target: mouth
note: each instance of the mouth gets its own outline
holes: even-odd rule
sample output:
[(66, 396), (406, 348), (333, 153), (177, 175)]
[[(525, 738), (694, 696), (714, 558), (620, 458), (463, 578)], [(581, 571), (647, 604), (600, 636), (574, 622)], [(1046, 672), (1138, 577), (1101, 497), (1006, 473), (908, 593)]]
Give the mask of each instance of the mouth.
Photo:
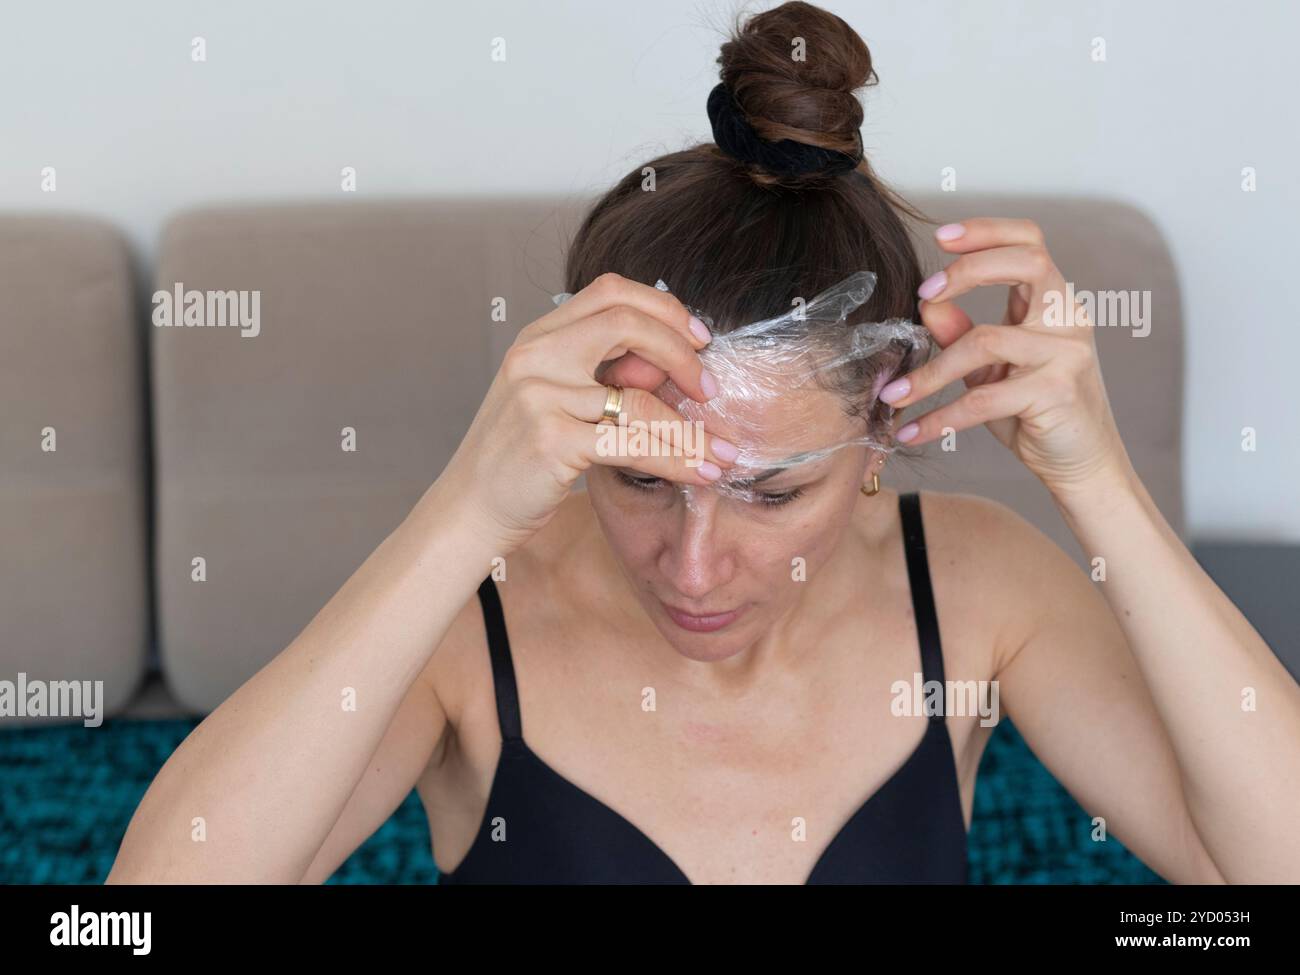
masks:
[(676, 625), (691, 632), (706, 633), (715, 632), (729, 625), (742, 615), (745, 606), (723, 612), (707, 614), (691, 614), (661, 602), (666, 614)]

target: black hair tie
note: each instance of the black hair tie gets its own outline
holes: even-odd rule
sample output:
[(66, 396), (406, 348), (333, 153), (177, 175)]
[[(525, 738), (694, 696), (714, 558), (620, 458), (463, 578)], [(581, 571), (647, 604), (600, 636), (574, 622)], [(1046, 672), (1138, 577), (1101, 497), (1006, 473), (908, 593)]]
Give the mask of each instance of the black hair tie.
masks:
[(804, 175), (815, 172), (838, 173), (854, 169), (863, 159), (861, 152), (856, 156), (788, 139), (771, 142), (761, 139), (746, 120), (730, 89), (722, 82), (710, 91), (707, 107), (715, 142), (725, 153), (742, 162), (756, 164), (768, 172), (792, 175)]

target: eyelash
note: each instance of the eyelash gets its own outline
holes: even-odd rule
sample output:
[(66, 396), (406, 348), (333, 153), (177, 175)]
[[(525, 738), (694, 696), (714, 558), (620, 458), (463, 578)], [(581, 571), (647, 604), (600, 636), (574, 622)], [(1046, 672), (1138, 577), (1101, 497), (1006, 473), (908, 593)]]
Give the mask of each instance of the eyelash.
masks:
[[(794, 501), (803, 496), (803, 488), (797, 488), (790, 491), (777, 494), (757, 493), (760, 503), (769, 507), (781, 507)], [(660, 478), (637, 478), (620, 471), (616, 471), (618, 478), (624, 483), (633, 489), (647, 492), (656, 490), (664, 481)]]

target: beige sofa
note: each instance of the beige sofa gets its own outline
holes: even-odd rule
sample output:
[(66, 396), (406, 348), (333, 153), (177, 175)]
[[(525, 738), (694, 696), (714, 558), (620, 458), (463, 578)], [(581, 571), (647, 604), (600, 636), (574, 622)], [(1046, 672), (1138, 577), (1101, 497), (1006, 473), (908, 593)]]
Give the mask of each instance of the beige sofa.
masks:
[[(0, 422), (7, 457), (17, 456), (21, 475), (6, 491), (0, 517), (18, 542), (0, 552), (7, 584), (0, 591), (3, 670), (108, 675), (115, 710), (141, 679), (151, 592), (162, 671), (176, 699), (197, 713), (211, 709), (285, 646), (401, 518), (450, 457), (513, 336), (561, 291), (564, 246), (579, 222), (584, 202), (548, 198), (329, 204), (212, 209), (185, 213), (168, 224), (156, 263), (153, 289), (259, 293), (256, 335), (253, 329), (150, 327), (150, 294), (137, 295), (135, 319), (126, 319), (127, 273), (120, 246), (101, 230), (0, 222), (5, 292), (15, 294), (1, 336), (8, 403)], [(913, 200), (941, 221), (984, 213), (1031, 216), (1043, 226), (1058, 264), (1078, 289), (1151, 291), (1151, 333), (1140, 340), (1123, 327), (1096, 330), (1111, 401), (1133, 460), (1169, 521), (1182, 531), (1180, 415), (1183, 352), (1178, 283), (1167, 247), (1153, 223), (1125, 204), (1099, 200), (938, 196)], [(1084, 561), (1045, 490), (984, 430), (963, 434), (954, 453), (923, 447), (913, 460), (891, 463), (884, 478), (890, 486), (979, 493), (1011, 505)], [(44, 464), (29, 449), (46, 417), (73, 402), (94, 430), (95, 446), (75, 467)], [(31, 268), (12, 256), (10, 243), (21, 234), (44, 235), (45, 257)], [(140, 578), (146, 524), (139, 514), (152, 485), (152, 590)], [(989, 291), (963, 303), (979, 321), (998, 321), (1000, 296)], [(140, 451), (138, 421), (147, 407), (152, 426), (152, 471)], [(930, 270), (944, 264), (924, 229), (918, 237)], [(133, 347), (148, 339), (148, 384)], [(505, 301), (506, 322), (492, 320), (496, 299)], [(87, 336), (103, 354), (84, 354)]]
[[(148, 383), (144, 355), (146, 337), (137, 314), (131, 262), (123, 238), (101, 222), (69, 217), (0, 217), (0, 500), (0, 679), (103, 681), (103, 709), (112, 714), (127, 704), (147, 663), (152, 585), (148, 565), (149, 486), (145, 436)], [(0, 724), (24, 723), (22, 718), (0, 718)]]

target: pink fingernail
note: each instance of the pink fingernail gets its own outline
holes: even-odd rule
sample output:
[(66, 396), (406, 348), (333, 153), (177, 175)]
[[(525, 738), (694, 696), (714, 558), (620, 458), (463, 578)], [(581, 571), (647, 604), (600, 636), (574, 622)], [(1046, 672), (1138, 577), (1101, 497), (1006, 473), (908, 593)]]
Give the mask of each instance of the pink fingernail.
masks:
[(714, 454), (724, 461), (730, 463), (736, 460), (740, 452), (738, 447), (720, 438), (714, 437), (711, 440), (711, 446)]
[(700, 386), (707, 399), (711, 399), (717, 396), (719, 391), (717, 381), (707, 370), (702, 370), (700, 378)]
[(898, 430), (896, 434), (896, 440), (905, 443), (909, 441), (915, 437), (919, 431), (919, 425), (915, 422), (910, 422)]
[(695, 316), (689, 317), (689, 328), (693, 335), (702, 342), (707, 343), (711, 341), (711, 333), (701, 320)]
[(721, 470), (717, 465), (707, 461), (703, 461), (697, 469), (701, 477), (711, 481), (716, 480), (721, 476)]
[(918, 294), (922, 299), (930, 300), (940, 293), (945, 289), (947, 282), (947, 276), (945, 271), (939, 271), (925, 280), (918, 290)]
[(911, 389), (910, 379), (903, 377), (889, 383), (882, 388), (878, 398), (886, 403), (892, 403), (908, 395)]
[(935, 234), (936, 238), (941, 241), (949, 241), (957, 239), (964, 235), (965, 231), (965, 227), (960, 223), (951, 223), (942, 226), (936, 229)]

